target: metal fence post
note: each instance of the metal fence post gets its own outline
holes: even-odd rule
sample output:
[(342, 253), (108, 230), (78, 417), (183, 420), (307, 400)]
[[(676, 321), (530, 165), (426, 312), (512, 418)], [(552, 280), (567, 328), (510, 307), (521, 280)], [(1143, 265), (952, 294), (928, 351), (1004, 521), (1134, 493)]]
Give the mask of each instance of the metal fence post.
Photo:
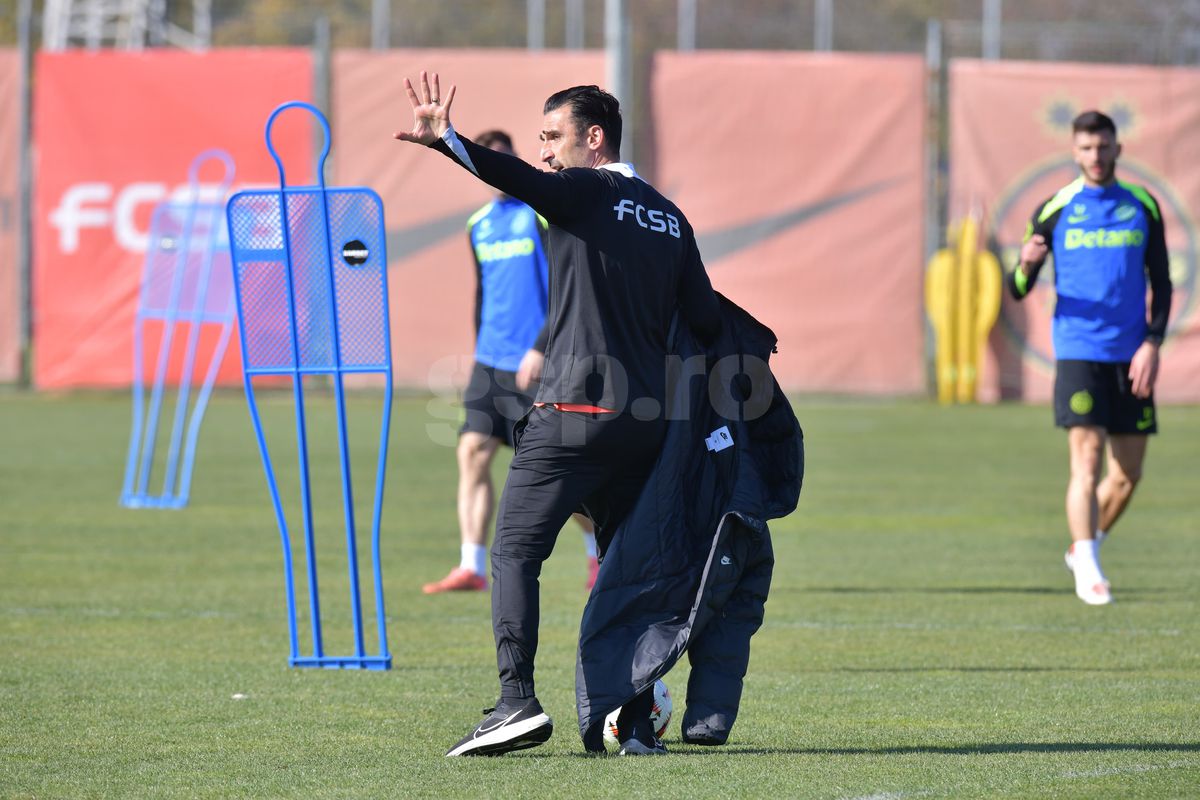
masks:
[(621, 149), (621, 160), (631, 161), (631, 148), (636, 120), (633, 112), (629, 36), (630, 31), (628, 17), (624, 0), (606, 0), (605, 15), (606, 77), (609, 91), (617, 98), (621, 105), (623, 121), (623, 129)]
[(32, 386), (32, 232), (31, 94), (33, 57), (32, 32), (32, 0), (18, 0), (18, 31), (20, 70), (18, 125), (18, 203), (17, 226), (18, 250), (17, 258), (19, 293), (19, 333), (20, 363), (18, 383), (24, 388)]

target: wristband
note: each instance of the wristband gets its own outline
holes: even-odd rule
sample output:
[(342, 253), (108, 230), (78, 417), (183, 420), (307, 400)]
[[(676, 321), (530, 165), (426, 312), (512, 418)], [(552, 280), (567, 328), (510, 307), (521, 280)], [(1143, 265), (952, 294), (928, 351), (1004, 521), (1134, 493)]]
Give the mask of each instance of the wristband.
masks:
[(1014, 271), (1014, 277), (1013, 275), (1014, 285), (1021, 296), (1027, 295), (1029, 279), (1021, 267), (1021, 264), (1018, 264)]

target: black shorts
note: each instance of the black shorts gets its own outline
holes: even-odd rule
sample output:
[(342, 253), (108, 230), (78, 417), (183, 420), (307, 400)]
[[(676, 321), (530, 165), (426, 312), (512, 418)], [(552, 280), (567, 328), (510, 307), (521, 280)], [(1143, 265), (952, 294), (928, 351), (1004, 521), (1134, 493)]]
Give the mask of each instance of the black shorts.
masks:
[(1129, 362), (1117, 363), (1076, 360), (1058, 360), (1057, 364), (1054, 391), (1055, 422), (1057, 426), (1067, 428), (1084, 425), (1101, 427), (1111, 434), (1157, 434), (1157, 422), (1153, 397), (1143, 399), (1133, 395), (1129, 376)]
[(524, 416), (532, 404), (532, 397), (516, 388), (516, 373), (497, 369), (476, 362), (473, 366), (471, 376), (463, 395), (465, 418), (459, 433), (474, 432), (500, 439), (510, 447), (513, 443), (513, 425)]

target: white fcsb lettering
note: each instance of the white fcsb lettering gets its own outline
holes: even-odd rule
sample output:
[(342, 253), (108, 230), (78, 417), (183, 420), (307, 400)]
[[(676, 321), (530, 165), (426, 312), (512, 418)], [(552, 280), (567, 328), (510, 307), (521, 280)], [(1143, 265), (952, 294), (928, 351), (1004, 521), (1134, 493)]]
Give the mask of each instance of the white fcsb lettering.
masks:
[[(144, 204), (154, 205), (169, 198), (167, 184), (156, 182), (137, 182), (123, 186), (115, 196), (112, 184), (99, 182), (73, 184), (63, 194), (58, 205), (49, 215), (49, 223), (59, 231), (58, 243), (61, 253), (70, 254), (79, 250), (81, 231), (85, 229), (110, 229), (115, 240), (125, 251), (144, 252), (148, 245), (148, 231), (139, 229), (137, 222), (137, 209)], [(190, 188), (184, 184), (169, 194), (172, 200), (183, 200), (190, 196)], [(200, 195), (205, 196), (216, 188), (202, 185)]]
[(613, 209), (619, 222), (628, 214), (632, 216), (639, 226), (654, 232), (666, 232), (675, 238), (681, 238), (678, 219), (674, 215), (655, 209), (649, 209), (628, 199), (622, 199)]

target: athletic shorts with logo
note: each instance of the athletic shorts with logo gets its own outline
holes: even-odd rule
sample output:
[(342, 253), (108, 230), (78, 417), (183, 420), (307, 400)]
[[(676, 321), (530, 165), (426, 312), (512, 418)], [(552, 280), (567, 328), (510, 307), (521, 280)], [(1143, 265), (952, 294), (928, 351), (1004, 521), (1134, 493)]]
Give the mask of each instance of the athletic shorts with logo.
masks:
[(1153, 397), (1143, 399), (1133, 395), (1129, 375), (1130, 362), (1113, 363), (1081, 360), (1058, 360), (1057, 364), (1054, 391), (1055, 422), (1058, 427), (1099, 426), (1111, 434), (1157, 434), (1157, 421)]
[(516, 388), (516, 373), (494, 368), (475, 361), (469, 382), (463, 394), (465, 418), (459, 433), (474, 432), (498, 438), (511, 447), (513, 443), (513, 427), (532, 406), (532, 397)]

